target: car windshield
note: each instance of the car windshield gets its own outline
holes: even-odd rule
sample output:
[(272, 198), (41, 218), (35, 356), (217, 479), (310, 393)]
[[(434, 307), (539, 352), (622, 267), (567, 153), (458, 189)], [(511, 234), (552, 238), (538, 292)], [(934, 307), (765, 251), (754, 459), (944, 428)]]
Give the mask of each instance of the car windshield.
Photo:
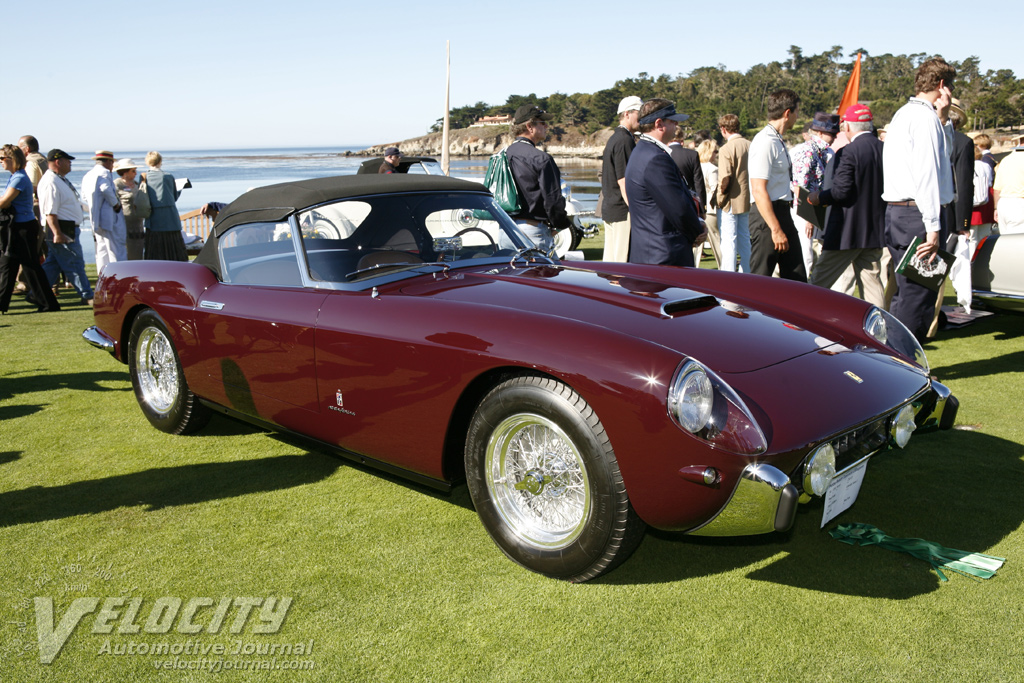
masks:
[(533, 244), (519, 230), (515, 223), (485, 194), (457, 193), (411, 193), (354, 198), (318, 206), (300, 213), (297, 217), (311, 277), (315, 280), (341, 282), (402, 270), (402, 266), (432, 263), (455, 265), (493, 258), (508, 258)]

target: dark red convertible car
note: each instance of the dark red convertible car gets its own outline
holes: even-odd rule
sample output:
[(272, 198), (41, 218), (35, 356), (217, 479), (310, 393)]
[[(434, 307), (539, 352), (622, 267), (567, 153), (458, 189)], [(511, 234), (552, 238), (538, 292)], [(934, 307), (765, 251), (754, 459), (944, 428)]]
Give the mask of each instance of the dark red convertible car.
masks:
[(824, 496), (822, 525), (854, 502), (871, 456), (907, 442), (916, 427), (951, 427), (958, 404), (947, 388), (932, 379), (922, 348), (894, 317), (855, 298), (783, 280), (700, 269), (590, 262), (563, 264), (536, 250), (480, 184), (442, 177), (360, 175), (289, 183), (251, 190), (223, 210), (196, 262), (117, 262), (106, 267), (96, 289), (95, 324), (83, 336), (127, 365), (142, 412), (156, 428), (175, 434), (198, 430), (213, 410), (312, 440), (349, 458), (445, 490), (465, 479), (481, 520), (501, 550), (524, 567), (557, 578), (584, 582), (626, 560), (649, 526), (700, 535), (756, 535), (790, 528), (799, 503)]

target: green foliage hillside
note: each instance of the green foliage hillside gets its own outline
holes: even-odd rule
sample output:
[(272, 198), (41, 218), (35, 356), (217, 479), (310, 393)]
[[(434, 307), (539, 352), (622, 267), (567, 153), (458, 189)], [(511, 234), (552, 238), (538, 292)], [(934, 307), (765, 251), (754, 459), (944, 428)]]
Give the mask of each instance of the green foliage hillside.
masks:
[[(450, 114), (452, 128), (465, 128), (483, 115), (512, 114), (522, 103), (535, 103), (556, 116), (559, 123), (590, 133), (615, 124), (618, 101), (632, 94), (645, 99), (661, 97), (675, 101), (678, 108), (692, 116), (686, 125), (693, 129), (714, 129), (719, 114), (737, 113), (744, 128), (755, 128), (764, 122), (764, 104), (767, 94), (780, 88), (791, 88), (801, 96), (803, 115), (811, 115), (816, 111), (834, 111), (838, 105), (859, 51), (862, 55), (860, 101), (872, 102), (876, 125), (883, 126), (913, 92), (913, 80), (917, 67), (932, 55), (921, 53), (905, 55), (871, 55), (861, 48), (845, 54), (841, 45), (811, 57), (804, 55), (800, 47), (792, 45), (785, 60), (755, 65), (745, 73), (729, 70), (723, 65), (699, 67), (686, 74), (653, 76), (646, 73), (616, 81), (613, 86), (593, 93), (554, 93), (546, 96), (511, 94), (504, 104), (494, 105), (482, 102), (453, 109)], [(972, 56), (960, 62), (952, 62), (958, 73), (953, 94), (964, 103), (971, 129), (1024, 125), (1024, 82), (1007, 69), (981, 71), (980, 59)], [(432, 130), (440, 130), (440, 119)]]

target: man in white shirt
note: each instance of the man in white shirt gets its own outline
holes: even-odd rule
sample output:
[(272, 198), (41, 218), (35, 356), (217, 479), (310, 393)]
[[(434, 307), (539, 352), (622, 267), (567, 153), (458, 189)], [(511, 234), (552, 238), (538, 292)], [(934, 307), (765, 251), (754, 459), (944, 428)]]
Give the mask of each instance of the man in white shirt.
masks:
[(47, 256), (43, 264), (50, 286), (54, 285), (60, 272), (64, 272), (84, 303), (93, 305), (93, 291), (85, 271), (83, 251), (78, 240), (79, 232), (78, 227), (84, 218), (79, 196), (72, 184), (64, 177), (71, 171), (71, 161), (75, 158), (60, 149), (51, 149), (47, 156), (49, 170), (43, 175), (36, 190), (38, 196), (48, 248)]
[(782, 135), (793, 127), (796, 121), (800, 100), (794, 90), (782, 89), (769, 94), (766, 103), (768, 125), (752, 139), (748, 155), (748, 171), (750, 180), (752, 203), (749, 220), (751, 244), (751, 272), (771, 277), (777, 264), (781, 277), (807, 283), (807, 275), (799, 245), (799, 237), (790, 212), (793, 196), (791, 187), (792, 163)]
[(94, 154), (95, 165), (82, 179), (82, 192), (90, 208), (90, 218), (96, 243), (96, 263), (97, 273), (101, 275), (106, 263), (127, 260), (127, 239), (126, 224), (121, 213), (121, 206), (115, 191), (112, 170), (115, 156), (109, 151), (101, 150)]
[[(916, 257), (930, 264), (936, 259), (943, 229), (942, 206), (954, 200), (954, 192), (951, 159), (953, 130), (949, 115), (955, 69), (938, 56), (923, 63), (915, 76), (916, 95), (897, 111), (887, 128), (887, 135), (883, 151), (884, 188), (882, 197), (887, 203), (885, 218), (886, 242), (894, 263), (898, 264), (915, 237), (923, 240), (916, 250)], [(938, 293), (897, 273), (896, 278), (897, 289), (890, 310), (923, 344), (933, 316)]]

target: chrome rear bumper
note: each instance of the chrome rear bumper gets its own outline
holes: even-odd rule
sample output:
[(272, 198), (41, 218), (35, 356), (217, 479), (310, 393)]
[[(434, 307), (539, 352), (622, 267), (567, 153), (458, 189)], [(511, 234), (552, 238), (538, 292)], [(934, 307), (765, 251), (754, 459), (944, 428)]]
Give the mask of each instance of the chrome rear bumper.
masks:
[(113, 355), (115, 352), (115, 340), (110, 337), (96, 326), (92, 326), (83, 331), (82, 336), (85, 341), (94, 347), (102, 349)]

